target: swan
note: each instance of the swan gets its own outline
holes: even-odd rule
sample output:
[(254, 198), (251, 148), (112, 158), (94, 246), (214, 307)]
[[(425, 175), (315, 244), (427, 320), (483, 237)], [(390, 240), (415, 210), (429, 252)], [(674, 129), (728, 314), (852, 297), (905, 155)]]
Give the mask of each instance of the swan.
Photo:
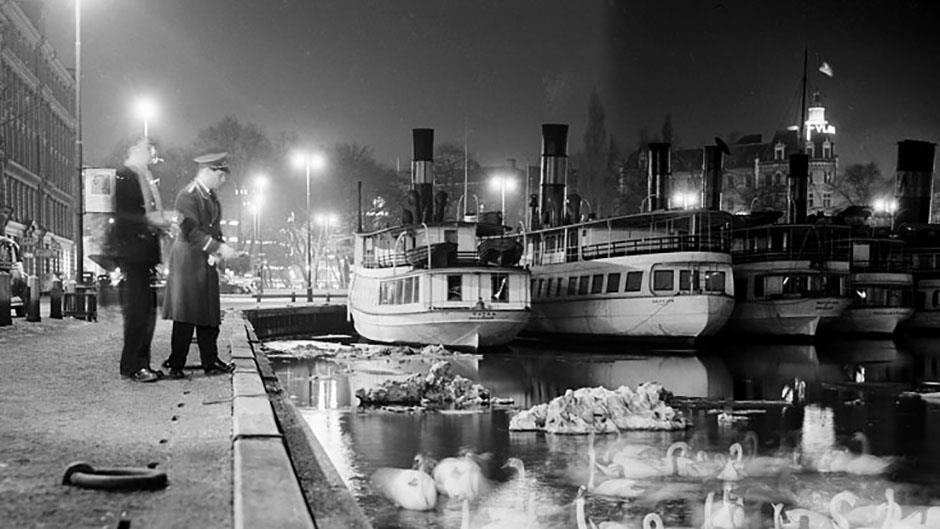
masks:
[(588, 529), (588, 526), (585, 520), (585, 494), (586, 488), (582, 485), (578, 490), (575, 502), (576, 508), (576, 519), (577, 529)]
[(642, 494), (643, 490), (637, 488), (636, 483), (633, 479), (621, 478), (611, 478), (595, 486), (595, 467), (599, 466), (596, 462), (596, 453), (593, 442), (593, 436), (590, 437), (591, 442), (588, 447), (589, 463), (589, 476), (587, 488), (592, 494), (625, 498), (636, 498)]
[(742, 460), (740, 453), (738, 459), (740, 466), (739, 470), (743, 471), (744, 475), (755, 477), (771, 477), (776, 476), (784, 472), (800, 471), (801, 466), (796, 463), (797, 454), (795, 453), (787, 457), (769, 456), (762, 456), (758, 455), (758, 448), (759, 444), (757, 435), (754, 431), (749, 431), (745, 434), (744, 441), (748, 446), (750, 454)]
[(829, 515), (802, 508), (797, 508), (786, 511), (787, 517), (791, 520), (798, 520), (805, 515), (809, 520), (808, 529), (849, 529), (849, 523), (841, 511), (842, 504), (846, 503), (853, 508), (859, 499), (854, 493), (847, 491), (842, 491), (833, 496), (830, 500), (829, 505)]
[(502, 467), (515, 469), (516, 473), (515, 477), (508, 482), (503, 484), (486, 498), (484, 505), (480, 508), (491, 521), (482, 527), (486, 529), (496, 529), (500, 528), (515, 529), (522, 527), (537, 527), (537, 519), (531, 508), (533, 491), (526, 479), (525, 465), (520, 458), (510, 457)]
[(842, 513), (850, 526), (854, 527), (859, 526), (870, 527), (874, 527), (884, 523), (888, 523), (893, 519), (901, 519), (900, 508), (894, 499), (894, 490), (889, 486), (885, 491), (886, 502), (878, 504), (873, 504), (856, 507), (847, 512)]
[(434, 509), (438, 494), (434, 480), (431, 476), (420, 470), (382, 467), (375, 470), (370, 479), (370, 483), (373, 489), (403, 509), (423, 511)]
[(728, 458), (722, 453), (711, 455), (704, 451), (700, 450), (696, 454), (695, 460), (690, 464), (694, 469), (682, 468), (681, 466), (677, 469), (680, 476), (699, 477), (706, 477), (717, 476), (726, 466), (728, 462)]
[(438, 492), (451, 498), (473, 500), (488, 490), (489, 485), (482, 472), (480, 467), (470, 455), (459, 457), (448, 457), (441, 460), (433, 469), (432, 476)]
[(800, 529), (800, 524), (799, 520), (792, 520), (784, 521), (782, 513), (783, 504), (779, 503), (773, 503), (772, 505), (774, 512), (773, 516), (774, 522), (774, 529)]
[(616, 433), (618, 439), (608, 444), (604, 454), (604, 461), (611, 462), (617, 457), (636, 459), (653, 459), (661, 457), (664, 455), (661, 449), (655, 446), (642, 444), (630, 444), (623, 442), (622, 434), (619, 429)]
[(745, 523), (745, 514), (741, 500), (731, 501), (729, 496), (730, 490), (730, 486), (725, 486), (723, 493), (723, 497), (722, 506), (716, 510), (714, 508), (714, 498), (715, 494), (713, 491), (709, 492), (706, 498), (704, 512), (704, 520), (703, 529), (735, 529), (744, 527)]
[(676, 453), (680, 450), (686, 450), (688, 446), (685, 442), (675, 442), (667, 450), (665, 456), (651, 459), (643, 459), (635, 457), (627, 457), (621, 454), (614, 455), (610, 467), (619, 468), (619, 474), (625, 478), (645, 479), (657, 477), (662, 477), (676, 474)]
[(870, 444), (866, 435), (861, 432), (857, 432), (853, 435), (853, 439), (859, 441), (861, 445), (861, 454), (851, 458), (847, 463), (845, 467), (845, 472), (855, 475), (879, 475), (887, 472), (894, 463), (894, 458), (888, 457), (881, 457), (870, 454)]

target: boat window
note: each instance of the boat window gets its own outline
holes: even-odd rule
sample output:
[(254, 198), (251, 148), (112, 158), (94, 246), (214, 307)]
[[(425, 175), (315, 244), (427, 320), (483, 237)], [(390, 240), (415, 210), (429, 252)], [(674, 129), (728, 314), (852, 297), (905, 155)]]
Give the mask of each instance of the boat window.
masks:
[(578, 291), (578, 295), (584, 295), (588, 294), (589, 280), (590, 282), (590, 276), (580, 276), (579, 280)]
[(638, 271), (636, 272), (628, 272), (626, 278), (625, 292), (637, 292), (641, 290), (642, 286), (642, 281), (643, 271)]
[(544, 285), (545, 281), (544, 279), (540, 278), (538, 281), (537, 289), (535, 289), (536, 297), (538, 297), (542, 295), (542, 289)]
[(552, 294), (553, 284), (554, 278), (548, 278), (546, 285), (546, 288), (544, 292), (544, 297), (550, 297)]
[(591, 293), (594, 294), (599, 293), (603, 290), (603, 285), (604, 275), (602, 274), (598, 274), (592, 276)]
[(500, 301), (504, 302), (509, 300), (509, 286), (508, 284), (509, 278), (508, 274), (498, 273), (493, 273), (491, 276), (491, 289), (492, 295), (491, 297), (492, 301)]
[(620, 287), (620, 283), (621, 273), (610, 273), (607, 277), (607, 285), (606, 292), (609, 293), (618, 292)]
[(679, 291), (685, 291), (698, 292), (701, 290), (699, 276), (697, 271), (685, 270), (680, 270), (679, 275)]
[(915, 294), (915, 304), (914, 308), (917, 310), (926, 310), (926, 293), (922, 291), (916, 291)]
[(719, 271), (705, 271), (705, 290), (708, 292), (724, 292), (725, 288), (725, 272)]
[(654, 271), (653, 282), (653, 290), (662, 291), (670, 291), (674, 289), (674, 274), (672, 270), (658, 270)]
[(915, 268), (922, 269), (932, 269), (932, 254), (919, 254), (915, 263)]
[(412, 299), (414, 303), (418, 303), (420, 300), (420, 279), (417, 277), (415, 277), (413, 283), (413, 290)]
[(936, 309), (940, 303), (940, 291), (936, 290), (934, 290), (932, 294), (932, 305), (928, 308), (929, 310)]
[(458, 235), (457, 230), (448, 229), (444, 231), (444, 240), (445, 242), (457, 244), (458, 242)]
[(392, 301), (393, 304), (401, 304), (404, 296), (404, 280), (396, 280), (395, 283), (395, 290), (394, 297)]
[[(735, 297), (736, 300), (747, 300), (747, 277), (737, 277), (734, 279)], [(757, 289), (757, 285), (761, 284), (760, 277), (755, 283), (755, 290)], [(722, 274), (724, 272), (717, 272)], [(758, 295), (755, 291), (755, 295)]]
[(402, 301), (403, 304), (408, 304), (412, 303), (413, 285), (413, 277), (408, 277), (403, 280), (404, 288), (403, 290)]
[(447, 301), (462, 301), (462, 279), (460, 275), (447, 275)]
[(391, 303), (391, 297), (390, 292), (391, 290), (389, 282), (384, 281), (379, 284), (379, 305), (386, 305)]
[(577, 284), (578, 280), (577, 277), (570, 277), (568, 281), (567, 290), (567, 295), (572, 296), (577, 294)]
[(755, 278), (754, 287), (754, 293), (755, 297), (763, 297), (765, 289), (764, 290), (765, 276), (759, 276)]
[(557, 278), (556, 285), (556, 291), (555, 295), (556, 297), (560, 297), (562, 296), (563, 286), (563, 278)]

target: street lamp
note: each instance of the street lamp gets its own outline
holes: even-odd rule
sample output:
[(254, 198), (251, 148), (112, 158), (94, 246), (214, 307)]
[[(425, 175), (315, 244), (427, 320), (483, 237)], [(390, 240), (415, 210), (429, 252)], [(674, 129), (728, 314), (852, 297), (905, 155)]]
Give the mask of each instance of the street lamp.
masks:
[(254, 180), (254, 188), (256, 195), (253, 201), (253, 206), (255, 217), (255, 232), (259, 242), (258, 253), (259, 297), (263, 293), (264, 281), (264, 266), (265, 264), (263, 246), (263, 239), (261, 219), (261, 214), (264, 197), (263, 193), (267, 183), (267, 176), (259, 173)]
[(77, 283), (82, 284), (84, 273), (83, 267), (84, 255), (84, 246), (83, 242), (84, 232), (84, 187), (82, 133), (81, 106), (81, 0), (75, 0), (75, 85), (74, 100), (76, 124), (75, 155), (78, 181), (75, 230), (76, 276)]
[[(314, 269), (315, 275), (314, 279), (318, 281), (318, 274), (322, 257), (323, 254), (328, 251), (329, 241), (329, 235), (330, 227), (336, 224), (338, 218), (335, 213), (322, 213), (316, 215), (315, 222), (322, 227), (321, 235), (321, 239), (318, 245), (318, 257)], [(329, 263), (327, 263), (327, 267), (329, 267)]]
[(136, 113), (143, 121), (143, 132), (144, 138), (149, 138), (149, 130), (148, 125), (149, 119), (155, 115), (156, 111), (156, 106), (152, 99), (145, 97), (141, 97), (136, 101), (135, 106)]
[(501, 206), (500, 210), (505, 216), (505, 195), (507, 188), (511, 191), (515, 189), (516, 182), (515, 179), (507, 175), (496, 175), (491, 178), (490, 185), (492, 189), (497, 189), (500, 191), (501, 199)]
[(307, 302), (311, 303), (313, 299), (313, 294), (311, 278), (311, 236), (310, 219), (311, 215), (310, 208), (310, 174), (311, 168), (319, 170), (325, 167), (326, 161), (324, 156), (318, 153), (310, 153), (299, 151), (293, 154), (292, 160), (295, 167), (302, 167), (305, 169), (306, 183), (306, 241), (306, 291)]

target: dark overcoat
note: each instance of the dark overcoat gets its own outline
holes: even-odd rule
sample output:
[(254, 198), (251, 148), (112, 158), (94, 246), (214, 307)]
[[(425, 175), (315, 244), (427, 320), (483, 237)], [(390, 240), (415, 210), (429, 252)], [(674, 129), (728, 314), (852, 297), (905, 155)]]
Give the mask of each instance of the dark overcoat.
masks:
[(166, 286), (163, 309), (163, 318), (201, 326), (219, 326), (221, 321), (218, 273), (215, 266), (209, 262), (209, 257), (217, 251), (223, 239), (220, 226), (221, 208), (215, 194), (194, 181), (180, 192), (174, 205), (180, 217), (180, 230), (172, 245), (169, 261), (169, 273)]
[(146, 209), (140, 181), (142, 177), (134, 170), (125, 166), (117, 170), (115, 182), (115, 212), (105, 234), (104, 253), (113, 262), (105, 268), (113, 268), (114, 264), (120, 265), (126, 263), (153, 266), (160, 262), (160, 251), (159, 230), (151, 225), (146, 218)]

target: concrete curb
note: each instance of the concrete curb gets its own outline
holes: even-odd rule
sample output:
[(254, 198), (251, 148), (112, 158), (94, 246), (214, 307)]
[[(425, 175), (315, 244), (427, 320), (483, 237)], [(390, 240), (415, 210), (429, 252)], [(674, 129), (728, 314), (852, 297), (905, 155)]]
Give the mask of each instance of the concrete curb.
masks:
[(222, 324), (222, 335), (228, 344), (236, 369), (232, 379), (233, 406), (232, 410), (233, 474), (233, 526), (237, 529), (269, 528), (312, 529), (316, 527), (297, 478), (251, 348), (245, 333), (246, 325), (239, 313), (230, 313)]
[[(262, 383), (268, 392), (268, 402), (273, 409), (279, 431), (293, 463), (293, 476), (300, 484), (306, 503), (319, 527), (341, 527), (351, 529), (372, 529), (371, 523), (365, 515), (314, 433), (299, 411), (280, 389), (278, 380), (266, 356), (258, 350), (253, 357)], [(244, 319), (247, 341), (254, 350), (254, 344), (260, 344), (252, 324)], [(246, 396), (235, 399), (258, 398)], [(250, 426), (246, 419), (245, 426)]]

